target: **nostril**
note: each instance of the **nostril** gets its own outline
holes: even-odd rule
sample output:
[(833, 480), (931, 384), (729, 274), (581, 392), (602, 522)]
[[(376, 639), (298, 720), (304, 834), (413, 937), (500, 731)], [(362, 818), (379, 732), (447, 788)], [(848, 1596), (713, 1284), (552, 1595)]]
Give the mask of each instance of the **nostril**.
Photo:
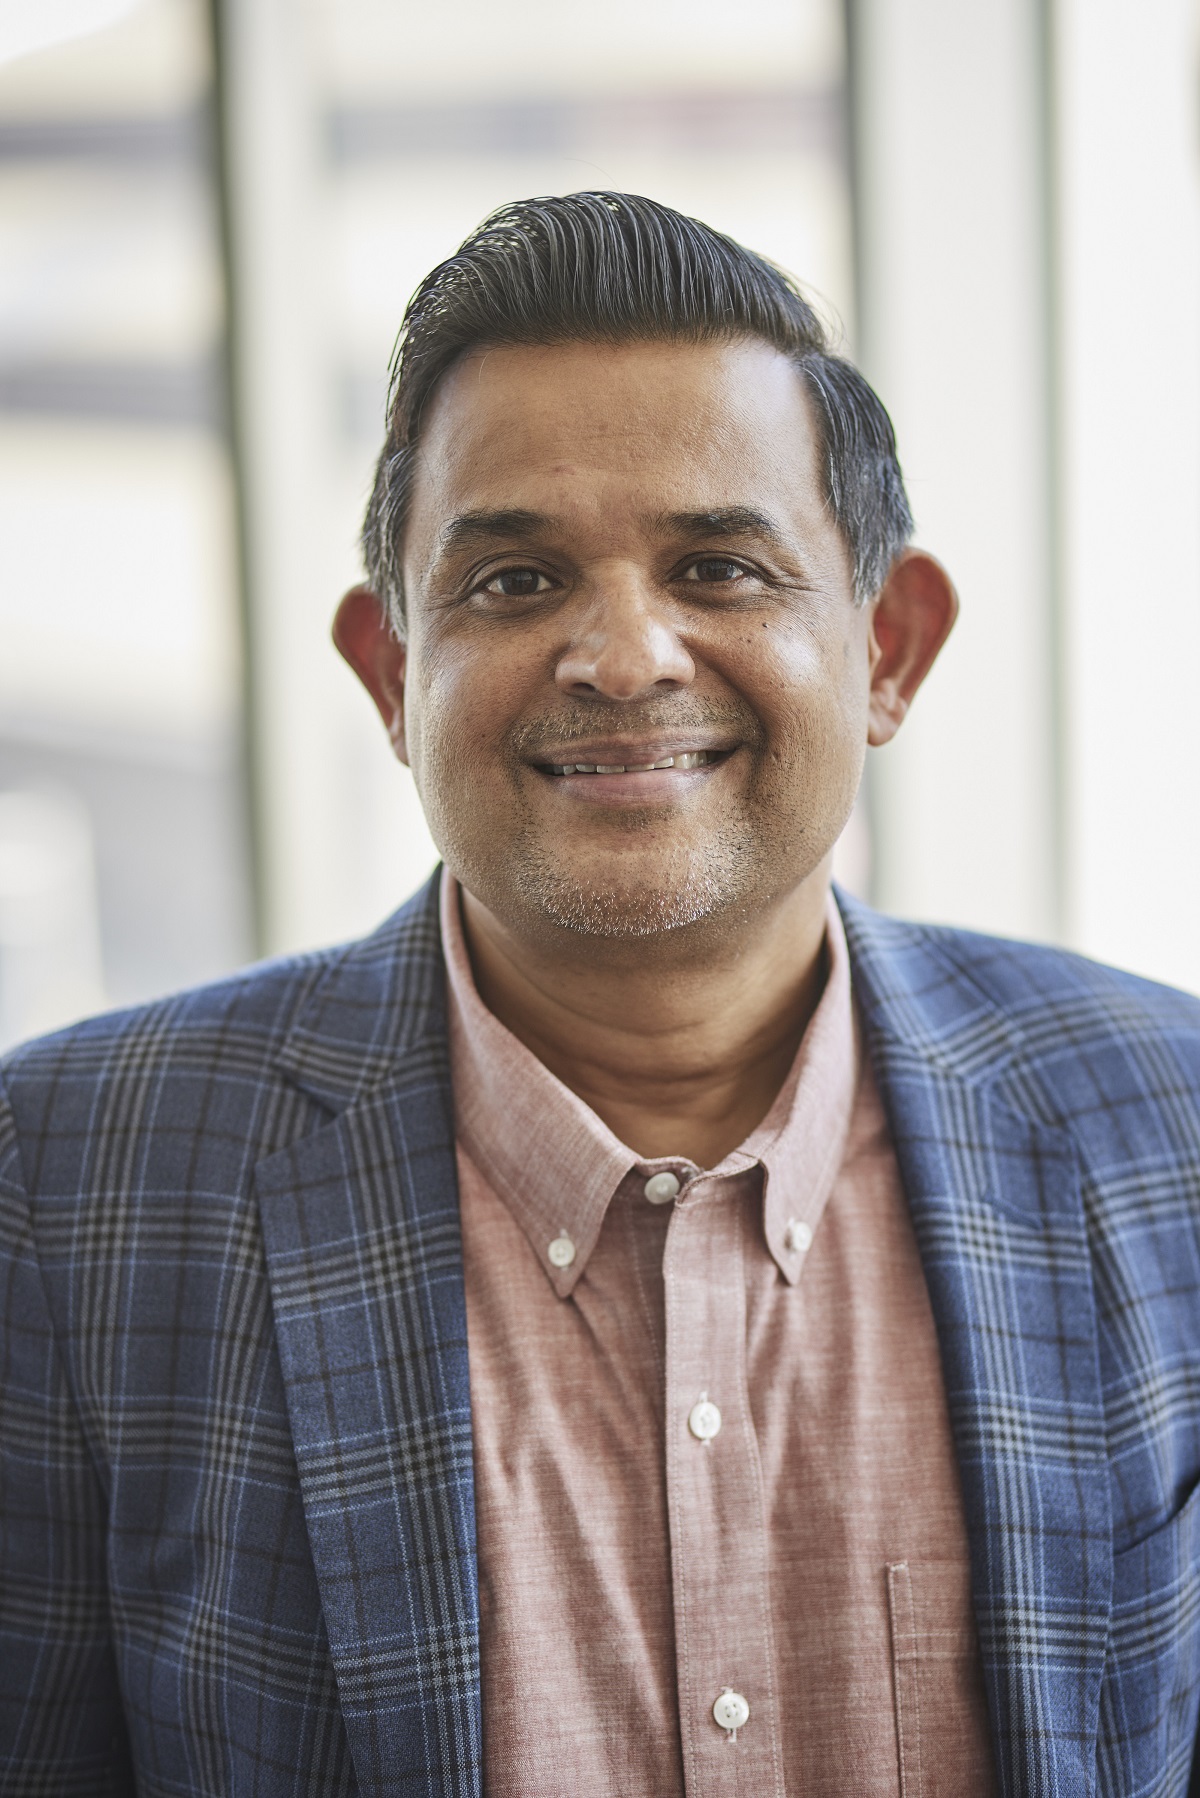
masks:
[(563, 657), (556, 671), (557, 684), (566, 691), (588, 692), (623, 701), (654, 691), (672, 691), (689, 685), (695, 676), (695, 664), (686, 653), (667, 662), (659, 658), (643, 658), (619, 657), (608, 654), (585, 661), (577, 656)]

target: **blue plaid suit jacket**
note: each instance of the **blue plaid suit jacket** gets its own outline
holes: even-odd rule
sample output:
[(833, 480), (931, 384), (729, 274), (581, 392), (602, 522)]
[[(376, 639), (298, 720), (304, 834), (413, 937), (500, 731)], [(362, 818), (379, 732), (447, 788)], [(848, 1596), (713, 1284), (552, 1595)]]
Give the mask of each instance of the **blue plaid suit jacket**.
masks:
[[(75, 1028), (10, 1057), (0, 1118), (0, 1791), (11, 1794), (454, 1795), (479, 1792), (481, 1735), (468, 1366), (441, 959), (433, 885), (368, 940)], [(1200, 1003), (1059, 953), (885, 920), (842, 898), (858, 999), (915, 1223), (939, 1333), (972, 1549), (974, 1594), (1000, 1785), (1007, 1798), (1187, 1792), (1200, 1693)]]

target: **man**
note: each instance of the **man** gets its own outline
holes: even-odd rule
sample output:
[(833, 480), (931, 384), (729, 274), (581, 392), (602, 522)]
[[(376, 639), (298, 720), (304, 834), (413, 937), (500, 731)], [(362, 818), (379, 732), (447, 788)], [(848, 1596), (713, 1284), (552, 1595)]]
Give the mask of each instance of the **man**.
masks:
[(907, 547), (910, 522), (886, 414), (785, 277), (735, 244), (645, 199), (588, 193), (505, 208), (424, 283), (409, 309), (365, 540), (370, 585), (346, 595), (335, 632), (415, 777), (445, 869), (372, 938), (60, 1034), (11, 1058), (0, 1138), (4, 1268), (2, 1788), (5, 1792), (528, 1794), (1184, 1794), (1200, 1688), (1200, 1005), (1061, 953), (887, 921), (830, 889), (830, 854), (854, 801), (866, 745), (892, 736), (954, 621), (955, 594), (936, 561)]

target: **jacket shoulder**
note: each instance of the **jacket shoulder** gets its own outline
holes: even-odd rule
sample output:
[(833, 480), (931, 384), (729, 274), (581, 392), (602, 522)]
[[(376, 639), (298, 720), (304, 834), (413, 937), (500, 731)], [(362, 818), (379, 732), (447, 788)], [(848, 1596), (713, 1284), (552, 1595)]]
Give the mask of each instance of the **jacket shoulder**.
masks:
[(869, 1023), (900, 1052), (935, 1061), (965, 1078), (992, 1086), (998, 1098), (1046, 1122), (1089, 1129), (1101, 1113), (1128, 1119), (1174, 1107), (1178, 1126), (1189, 1116), (1200, 1141), (1200, 998), (1057, 947), (1010, 940), (950, 927), (910, 923), (881, 916), (851, 901), (842, 905)]
[(329, 950), (274, 959), (244, 968), (221, 979), (146, 1002), (102, 1013), (17, 1046), (0, 1059), (0, 1071), (11, 1091), (65, 1078), (110, 1075), (150, 1056), (160, 1066), (212, 1056), (270, 1055), (272, 1045), (281, 1040), (307, 993), (317, 986), (339, 951)]
[[(10, 1148), (21, 1142), (85, 1143), (118, 1127), (124, 1136), (205, 1130), (230, 1139), (260, 1136), (273, 1093), (306, 1086), (289, 1065), (289, 1049), (308, 1036), (326, 1044), (349, 1065), (368, 1070), (387, 1055), (379, 1037), (418, 1028), (429, 1010), (430, 966), (437, 958), (436, 897), (426, 888), (370, 935), (343, 945), (262, 962), (211, 983), (140, 1005), (89, 1019), (11, 1050), (0, 1062), (0, 1091), (8, 1100), (0, 1111), (0, 1137), (8, 1136)], [(308, 1083), (308, 1102), (322, 1095)]]
[(1041, 1018), (1069, 1031), (1085, 1024), (1115, 1032), (1165, 1027), (1200, 1035), (1200, 997), (1055, 946), (1016, 941), (948, 927), (921, 926), (922, 934), (944, 961), (974, 983), (985, 996), (1024, 1026)]

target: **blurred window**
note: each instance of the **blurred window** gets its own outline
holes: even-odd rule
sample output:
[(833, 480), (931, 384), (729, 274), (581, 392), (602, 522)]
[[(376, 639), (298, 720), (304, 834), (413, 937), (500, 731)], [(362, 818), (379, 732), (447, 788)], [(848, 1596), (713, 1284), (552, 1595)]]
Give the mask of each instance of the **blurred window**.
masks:
[(103, 1002), (128, 1002), (221, 972), (251, 953), (250, 909), (239, 762), (239, 659), (230, 473), (222, 419), (222, 279), (213, 195), (207, 14), (201, 0), (40, 1), (0, 25), (0, 735), (0, 1041), (61, 1022)]

